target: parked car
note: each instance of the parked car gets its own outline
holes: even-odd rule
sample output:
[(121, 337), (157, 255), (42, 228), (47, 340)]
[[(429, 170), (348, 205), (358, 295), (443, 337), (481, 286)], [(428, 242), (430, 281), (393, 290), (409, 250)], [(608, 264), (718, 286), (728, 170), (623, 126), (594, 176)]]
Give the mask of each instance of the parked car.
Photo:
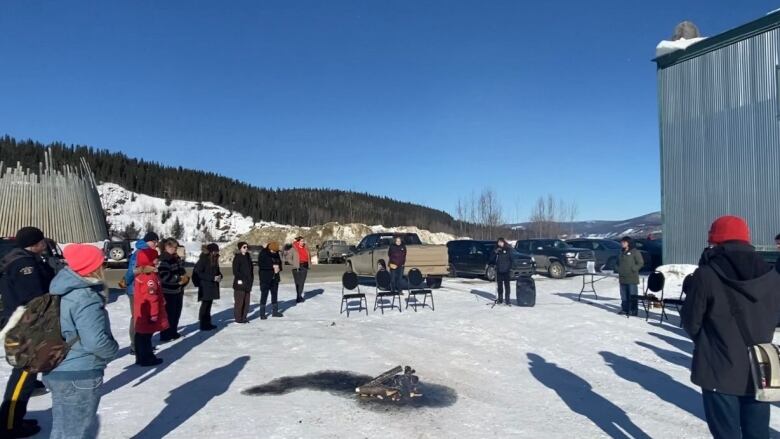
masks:
[[(54, 240), (46, 238), (45, 240), (47, 247), (42, 256), (47, 263), (57, 272), (66, 265), (60, 246), (54, 241)], [(6, 238), (0, 238), (0, 259), (2, 258), (14, 248), (16, 247), (15, 238), (11, 237)]]
[[(455, 276), (478, 276), (483, 277), (493, 282), (496, 278), (494, 251), (496, 247), (496, 241), (458, 240), (454, 240), (447, 243), (450, 267), (450, 275)], [(535, 271), (533, 257), (521, 253), (513, 249), (513, 265), (511, 274), (513, 279), (523, 276), (532, 276)]]
[[(610, 271), (615, 271), (617, 266), (622, 247), (620, 242), (607, 239), (600, 239), (580, 238), (567, 240), (570, 245), (576, 247), (594, 251), (596, 262), (596, 268), (599, 272), (603, 270)], [(656, 268), (652, 266), (652, 256), (646, 251), (637, 249), (641, 254), (645, 263), (642, 271), (649, 271)]]
[(437, 288), (441, 285), (442, 277), (449, 273), (449, 263), (447, 251), (447, 247), (443, 245), (431, 245), (423, 244), (417, 234), (411, 233), (396, 234), (392, 233), (376, 233), (365, 236), (355, 249), (355, 253), (349, 256), (346, 261), (347, 270), (354, 272), (360, 276), (375, 276), (378, 267), (387, 267), (388, 249), (396, 236), (400, 236), (407, 247), (407, 253), (405, 269), (405, 274), (413, 268), (418, 268), (425, 278), (429, 286)]
[(560, 239), (534, 239), (517, 241), (515, 249), (520, 252), (532, 255), (536, 264), (536, 271), (548, 274), (551, 278), (560, 279), (572, 274), (584, 274), (588, 272), (587, 266), (589, 261), (595, 263), (595, 252), (591, 249), (577, 248)]
[(661, 239), (636, 239), (634, 240), (636, 248), (642, 252), (643, 257), (648, 256), (646, 259), (645, 269), (654, 270), (663, 264), (663, 243)]
[(351, 249), (347, 242), (342, 240), (326, 240), (318, 248), (317, 256), (318, 256), (319, 263), (325, 263), (329, 264), (336, 263), (343, 263), (351, 253)]
[(103, 250), (106, 261), (114, 263), (127, 262), (132, 252), (132, 240), (125, 239), (113, 241), (108, 240), (104, 242)]

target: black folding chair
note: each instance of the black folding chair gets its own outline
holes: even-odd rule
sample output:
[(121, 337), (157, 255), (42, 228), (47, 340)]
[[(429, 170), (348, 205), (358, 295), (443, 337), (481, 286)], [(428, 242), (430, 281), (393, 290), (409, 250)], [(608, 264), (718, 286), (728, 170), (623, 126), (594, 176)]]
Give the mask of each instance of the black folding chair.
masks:
[[(644, 294), (638, 295), (634, 300), (641, 302), (646, 313), (646, 321), (649, 321), (649, 311), (654, 303), (663, 303), (663, 299), (665, 280), (663, 273), (656, 271), (649, 275)], [(660, 297), (656, 293), (660, 293)]]
[[(679, 314), (684, 302), (685, 297), (693, 279), (691, 273), (684, 278), (682, 286), (682, 290), (680, 294), (679, 299), (663, 299), (662, 297), (661, 303), (662, 309), (661, 318), (659, 319), (660, 323), (663, 323), (663, 319), (669, 320), (668, 316), (665, 311), (666, 305), (674, 306), (679, 316)], [(680, 317), (680, 327), (682, 327), (682, 320)]]
[[(348, 317), (351, 310), (356, 310), (350, 307), (350, 300), (359, 299), (359, 307), (356, 311), (361, 312), (364, 308), (367, 316), (368, 310), (366, 295), (360, 292), (359, 283), (359, 279), (356, 273), (352, 272), (345, 272), (342, 277), (342, 296), (340, 310), (340, 314), (346, 311)], [(357, 290), (357, 293), (346, 293), (346, 291), (354, 291)]]
[(398, 306), (399, 312), (402, 312), (401, 304), (402, 300), (400, 291), (391, 291), (391, 276), (389, 272), (383, 268), (377, 271), (375, 278), (376, 292), (374, 311), (379, 308), (383, 314), (386, 306), (384, 300), (380, 304), (380, 300), (388, 297), (392, 297), (392, 300), (389, 306), (390, 310), (396, 307), (396, 297), (398, 300)]
[[(431, 310), (435, 310), (435, 308), (432, 289), (427, 288), (424, 277), (418, 268), (412, 268), (407, 274), (409, 289), (409, 293), (406, 302), (406, 309), (410, 306), (412, 299), (415, 301), (411, 305), (416, 313), (418, 305), (424, 308), (427, 304), (428, 297), (430, 297), (431, 302), (430, 304)], [(423, 296), (423, 301), (421, 304), (418, 298), (419, 296)]]

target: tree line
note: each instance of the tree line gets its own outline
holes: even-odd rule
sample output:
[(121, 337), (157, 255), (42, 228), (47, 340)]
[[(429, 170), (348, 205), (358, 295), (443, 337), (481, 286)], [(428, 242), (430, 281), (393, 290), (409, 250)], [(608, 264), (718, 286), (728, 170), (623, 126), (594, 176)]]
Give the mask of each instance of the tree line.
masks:
[(23, 167), (37, 171), (39, 162), (44, 161), (44, 151), (51, 148), (56, 166), (64, 164), (77, 165), (82, 156), (94, 172), (97, 181), (116, 183), (132, 191), (170, 200), (208, 201), (259, 220), (302, 226), (312, 226), (329, 222), (375, 224), (381, 224), (389, 227), (413, 225), (436, 232), (456, 233), (465, 227), (445, 211), (364, 193), (318, 188), (274, 189), (257, 187), (241, 181), (209, 172), (162, 165), (156, 162), (129, 157), (125, 154), (82, 145), (68, 145), (58, 142), (45, 145), (31, 140), (17, 140), (7, 135), (0, 138), (0, 159), (6, 168), (16, 166), (17, 162)]

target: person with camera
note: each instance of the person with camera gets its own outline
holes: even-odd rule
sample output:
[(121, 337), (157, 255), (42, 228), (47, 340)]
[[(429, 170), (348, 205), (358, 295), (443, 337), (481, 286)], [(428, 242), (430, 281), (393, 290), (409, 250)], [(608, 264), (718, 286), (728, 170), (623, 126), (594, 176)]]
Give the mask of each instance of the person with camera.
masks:
[(206, 246), (194, 268), (193, 277), (198, 288), (198, 299), (201, 303), (199, 313), (200, 330), (205, 331), (213, 330), (217, 328), (212, 322), (211, 315), (211, 309), (214, 300), (219, 300), (220, 296), (220, 283), (223, 277), (219, 265), (219, 248), (217, 244), (211, 243)]
[(734, 216), (723, 216), (712, 222), (708, 239), (711, 246), (704, 251), (697, 270), (693, 273), (681, 312), (682, 326), (694, 342), (691, 381), (701, 387), (705, 416), (710, 431), (715, 438), (769, 438), (770, 404), (756, 400), (748, 348), (753, 345), (772, 342), (780, 306), (780, 276), (761, 256), (750, 243), (750, 230), (744, 219)]

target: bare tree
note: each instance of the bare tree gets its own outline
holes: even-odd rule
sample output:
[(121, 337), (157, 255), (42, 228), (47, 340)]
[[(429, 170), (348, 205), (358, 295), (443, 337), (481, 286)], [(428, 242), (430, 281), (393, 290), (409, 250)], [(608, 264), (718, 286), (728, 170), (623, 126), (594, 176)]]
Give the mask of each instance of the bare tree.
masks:
[(570, 237), (573, 237), (574, 233), (574, 223), (578, 216), (579, 212), (578, 204), (576, 199), (569, 204), (568, 212), (568, 220), (570, 224)]

